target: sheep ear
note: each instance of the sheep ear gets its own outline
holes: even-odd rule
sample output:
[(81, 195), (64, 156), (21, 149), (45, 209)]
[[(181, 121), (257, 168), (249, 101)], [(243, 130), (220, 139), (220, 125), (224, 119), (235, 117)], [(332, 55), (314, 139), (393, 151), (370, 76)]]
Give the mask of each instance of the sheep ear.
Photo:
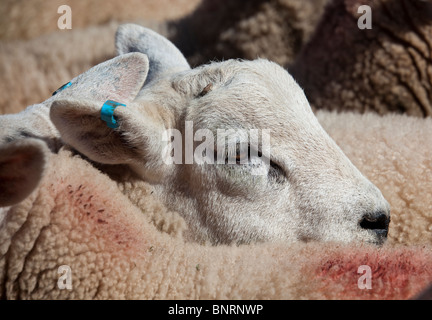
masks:
[(142, 88), (147, 77), (149, 66), (148, 57), (144, 54), (136, 52), (116, 57), (95, 66), (72, 81), (72, 85), (60, 92), (56, 98), (61, 99), (63, 95), (96, 100), (101, 102), (109, 99), (128, 102), (134, 100), (137, 95)]
[(162, 134), (164, 127), (160, 120), (156, 120), (157, 111), (147, 112), (145, 107), (132, 103), (114, 108), (113, 117), (118, 127), (114, 128), (108, 126), (108, 122), (102, 121), (101, 110), (103, 106), (93, 101), (67, 99), (54, 101), (49, 113), (52, 121), (60, 133), (62, 140), (92, 160), (103, 164), (135, 164), (139, 162), (142, 168), (151, 159), (160, 158), (162, 147)]
[(0, 207), (13, 205), (18, 203), (25, 199), (38, 185), (43, 175), (49, 154), (48, 149), (44, 142), (36, 139), (22, 139), (0, 146)]
[(150, 68), (146, 83), (148, 83), (159, 77), (165, 73), (172, 73), (191, 69), (184, 56), (174, 44), (164, 37), (151, 30), (135, 24), (124, 24), (119, 27), (116, 34), (116, 47), (117, 51), (120, 55), (132, 52), (140, 52), (146, 54), (149, 59)]

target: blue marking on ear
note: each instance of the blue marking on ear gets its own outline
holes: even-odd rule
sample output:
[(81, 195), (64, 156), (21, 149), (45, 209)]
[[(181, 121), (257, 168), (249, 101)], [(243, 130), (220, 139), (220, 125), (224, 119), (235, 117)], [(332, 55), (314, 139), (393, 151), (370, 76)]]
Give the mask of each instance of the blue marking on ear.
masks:
[(114, 112), (115, 108), (119, 106), (123, 106), (126, 107), (126, 105), (115, 101), (109, 100), (107, 100), (103, 105), (101, 111), (101, 119), (107, 123), (107, 126), (113, 129), (117, 128), (118, 124), (114, 117)]
[(61, 91), (62, 91), (72, 85), (72, 82), (69, 82), (65, 84), (56, 90), (52, 95), (53, 96), (60, 92)]

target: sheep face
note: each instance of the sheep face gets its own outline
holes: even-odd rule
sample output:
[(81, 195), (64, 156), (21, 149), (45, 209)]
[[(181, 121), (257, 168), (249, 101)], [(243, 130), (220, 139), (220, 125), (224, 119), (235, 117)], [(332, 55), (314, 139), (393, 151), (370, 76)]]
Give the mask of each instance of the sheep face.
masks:
[[(259, 240), (299, 240), (350, 241), (363, 240), (380, 243), (386, 238), (389, 218), (389, 207), (378, 189), (357, 170), (322, 128), (315, 117), (301, 89), (287, 72), (276, 64), (263, 60), (250, 61), (230, 61), (208, 65), (186, 73), (174, 76), (170, 82), (176, 93), (181, 93), (181, 102), (175, 103), (183, 107), (171, 116), (182, 121), (173, 121), (188, 144), (186, 129), (183, 120), (193, 122), (195, 134), (200, 129), (208, 130), (214, 134), (215, 158), (220, 147), (218, 129), (231, 129), (249, 133), (253, 129), (258, 129), (259, 135), (266, 129), (270, 134), (270, 162), (250, 156), (248, 163), (220, 164), (206, 164), (178, 165), (166, 186), (169, 191), (161, 190), (160, 194), (171, 207), (200, 208), (186, 219), (196, 228), (198, 234), (204, 234), (215, 242), (221, 239), (228, 242)], [(203, 96), (203, 92), (210, 84), (212, 89)], [(249, 136), (249, 149), (253, 145)], [(263, 145), (258, 146), (264, 155)], [(175, 111), (175, 104), (168, 108)], [(200, 142), (195, 142), (194, 151)]]
[[(147, 77), (144, 86), (136, 98), (125, 107), (115, 108), (114, 115), (119, 127), (112, 130), (100, 117), (102, 104), (96, 101), (81, 99), (59, 99), (52, 104), (50, 115), (63, 140), (94, 161), (109, 164), (128, 164), (140, 177), (153, 185), (155, 193), (168, 207), (180, 212), (188, 223), (191, 239), (216, 243), (247, 243), (255, 241), (361, 241), (381, 243), (386, 239), (389, 220), (389, 206), (378, 189), (357, 170), (322, 128), (313, 114), (301, 89), (284, 69), (266, 60), (244, 61), (229, 61), (214, 63), (191, 70), (178, 51), (168, 54), (175, 48), (164, 39), (144, 28), (130, 26), (120, 30), (117, 39), (125, 65), (129, 59), (141, 60), (141, 64), (132, 65), (137, 69), (145, 70)], [(268, 155), (261, 149), (262, 156), (251, 157), (247, 163), (185, 163), (188, 146), (188, 124), (193, 124), (193, 133), (203, 130), (216, 136), (220, 129), (241, 129), (245, 132), (258, 131), (258, 135), (266, 130), (270, 135)], [(182, 164), (167, 164), (166, 157), (170, 139), (166, 139), (167, 130), (178, 132), (182, 142)], [(205, 153), (206, 159), (219, 158), (220, 146), (215, 138)], [(265, 144), (263, 139), (256, 145), (249, 144), (249, 148), (264, 148)], [(196, 141), (191, 146), (195, 151), (200, 143)], [(129, 53), (129, 51), (139, 51), (147, 53)], [(106, 73), (115, 74), (115, 68)]]

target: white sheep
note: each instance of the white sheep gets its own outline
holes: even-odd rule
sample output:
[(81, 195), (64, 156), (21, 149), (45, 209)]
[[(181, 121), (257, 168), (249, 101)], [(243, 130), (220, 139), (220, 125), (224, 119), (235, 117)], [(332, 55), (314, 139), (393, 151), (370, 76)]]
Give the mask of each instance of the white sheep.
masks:
[[(43, 103), (29, 108), (20, 114), (3, 116), (0, 135), (7, 143), (21, 137), (37, 137), (47, 141), (52, 150), (58, 149), (59, 134), (48, 117), (49, 105), (53, 104), (51, 118), (62, 135), (62, 139), (94, 161), (111, 164), (128, 164), (142, 179), (154, 183), (155, 193), (171, 208), (180, 209), (190, 227), (189, 238), (200, 241), (209, 240), (214, 243), (246, 242), (283, 239), (291, 241), (302, 240), (362, 240), (380, 243), (386, 238), (389, 218), (388, 205), (377, 188), (361, 175), (323, 130), (312, 113), (303, 93), (286, 71), (277, 65), (264, 60), (216, 63), (192, 70), (182, 55), (168, 40), (145, 28), (133, 25), (125, 25), (117, 32), (117, 46), (120, 56), (95, 67), (71, 81), (71, 85)], [(243, 128), (273, 129), (271, 162), (265, 162), (259, 157), (253, 159), (258, 165), (199, 166), (167, 166), (162, 163), (161, 150), (165, 147), (161, 137), (164, 130), (174, 128), (182, 131), (184, 125), (178, 119), (192, 120), (198, 129)], [(108, 129), (100, 117), (101, 105), (108, 99), (119, 101), (129, 106), (115, 111), (121, 125), (117, 130)], [(256, 167), (266, 169), (269, 174), (263, 178), (250, 175)], [(203, 96), (203, 88), (213, 88)], [(130, 53), (138, 50), (147, 54)], [(269, 211), (282, 213), (277, 216)]]
[[(322, 128), (313, 114), (301, 89), (283, 68), (266, 60), (246, 61), (230, 61), (214, 63), (191, 70), (181, 53), (167, 40), (150, 30), (134, 25), (123, 25), (117, 33), (117, 47), (121, 56), (88, 73), (84, 77), (99, 77), (95, 84), (84, 93), (74, 88), (81, 87), (81, 80), (64, 90), (61, 98), (53, 99), (50, 111), (52, 121), (60, 132), (62, 140), (95, 162), (127, 165), (142, 179), (152, 183), (155, 193), (168, 208), (177, 210), (183, 215), (189, 227), (188, 238), (197, 241), (209, 241), (213, 243), (246, 243), (254, 241), (298, 240), (345, 241), (363, 241), (382, 243), (386, 237), (389, 223), (389, 208), (380, 191), (357, 170)], [(166, 129), (175, 129), (184, 134), (186, 121), (193, 121), (194, 130), (207, 129), (214, 133), (218, 129), (269, 129), (271, 133), (271, 160), (266, 162), (262, 157), (254, 157), (249, 164), (217, 165), (166, 165), (161, 155), (167, 144), (161, 140)], [(110, 129), (100, 116), (103, 101), (100, 97), (124, 103), (128, 106), (116, 108), (114, 115), (120, 124), (118, 129)], [(254, 172), (262, 169), (269, 173), (264, 176), (254, 176)], [(217, 146), (206, 153), (210, 157), (220, 148), (219, 141)], [(137, 88), (143, 87), (137, 96)]]

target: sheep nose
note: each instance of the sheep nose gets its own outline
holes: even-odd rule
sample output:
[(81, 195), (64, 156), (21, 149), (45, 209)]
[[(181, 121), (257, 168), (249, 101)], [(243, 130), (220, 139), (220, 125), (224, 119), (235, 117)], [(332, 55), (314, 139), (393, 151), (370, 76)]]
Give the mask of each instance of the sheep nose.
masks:
[(367, 230), (370, 230), (376, 233), (379, 237), (384, 239), (387, 237), (390, 218), (389, 214), (387, 214), (381, 211), (373, 213), (368, 213), (363, 216), (360, 222), (360, 227)]

